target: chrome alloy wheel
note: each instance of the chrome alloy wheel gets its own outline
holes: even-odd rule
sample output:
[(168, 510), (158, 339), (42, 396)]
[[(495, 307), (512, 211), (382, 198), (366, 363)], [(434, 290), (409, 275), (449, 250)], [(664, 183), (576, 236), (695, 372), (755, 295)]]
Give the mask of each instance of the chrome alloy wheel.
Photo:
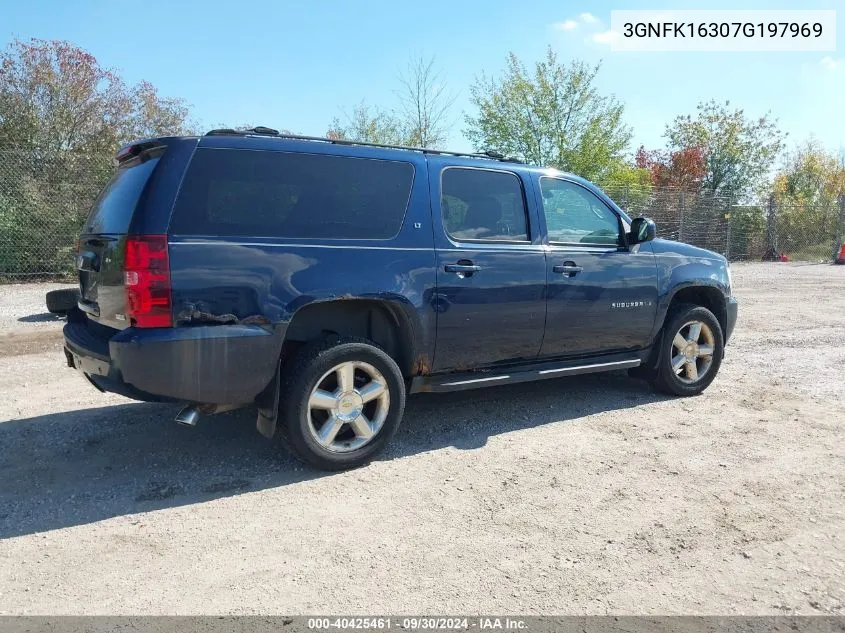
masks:
[(699, 381), (709, 372), (713, 364), (713, 358), (715, 351), (715, 338), (711, 329), (707, 324), (701, 321), (691, 321), (684, 324), (675, 335), (672, 342), (671, 365), (674, 372), (680, 381), (686, 384), (691, 384)]
[(382, 428), (390, 406), (390, 395), (385, 377), (373, 366), (365, 362), (349, 361), (337, 365), (322, 376), (310, 394), (308, 402), (308, 425), (313, 438), (326, 450), (340, 453), (354, 451), (368, 444)]

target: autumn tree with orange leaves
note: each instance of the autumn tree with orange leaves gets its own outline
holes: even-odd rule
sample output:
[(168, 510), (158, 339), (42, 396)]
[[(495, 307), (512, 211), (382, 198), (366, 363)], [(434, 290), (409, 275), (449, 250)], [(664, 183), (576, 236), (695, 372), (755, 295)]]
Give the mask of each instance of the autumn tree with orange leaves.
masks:
[(691, 147), (672, 152), (665, 150), (646, 150), (643, 145), (636, 151), (635, 164), (637, 168), (648, 170), (652, 186), (695, 191), (700, 189), (706, 173), (706, 162), (703, 150), (699, 147)]
[(92, 202), (113, 171), (113, 155), (122, 144), (141, 137), (190, 133), (187, 105), (181, 99), (161, 97), (148, 81), (128, 86), (114, 70), (103, 68), (91, 54), (67, 42), (34, 40), (13, 41), (5, 51), (0, 51), (0, 233), (11, 247), (0, 251), (0, 272), (13, 275), (71, 270), (74, 238)]
[(160, 135), (177, 135), (189, 132), (188, 107), (182, 99), (162, 97), (151, 83), (144, 82), (131, 86), (127, 85), (114, 70), (101, 67), (93, 55), (65, 41), (47, 41), (34, 39), (26, 42), (15, 39), (0, 56), (0, 148), (31, 152), (40, 159), (53, 159), (67, 154), (110, 155), (122, 144), (136, 138)]

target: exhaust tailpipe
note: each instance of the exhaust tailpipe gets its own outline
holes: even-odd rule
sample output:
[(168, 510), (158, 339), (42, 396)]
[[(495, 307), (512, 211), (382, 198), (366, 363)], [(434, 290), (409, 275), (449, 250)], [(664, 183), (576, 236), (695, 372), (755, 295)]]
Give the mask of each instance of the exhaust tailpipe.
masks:
[(199, 409), (195, 406), (191, 405), (183, 408), (177, 415), (175, 419), (176, 422), (181, 425), (191, 427), (195, 427), (199, 421), (200, 415)]

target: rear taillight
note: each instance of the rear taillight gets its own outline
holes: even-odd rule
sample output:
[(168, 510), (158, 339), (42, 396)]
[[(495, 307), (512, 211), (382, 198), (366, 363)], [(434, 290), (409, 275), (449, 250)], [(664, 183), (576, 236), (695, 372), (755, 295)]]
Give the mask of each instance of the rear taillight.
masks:
[(173, 326), (169, 261), (167, 239), (167, 235), (133, 235), (126, 238), (124, 265), (124, 284), (126, 295), (126, 307), (128, 316), (132, 325), (142, 328), (169, 327)]

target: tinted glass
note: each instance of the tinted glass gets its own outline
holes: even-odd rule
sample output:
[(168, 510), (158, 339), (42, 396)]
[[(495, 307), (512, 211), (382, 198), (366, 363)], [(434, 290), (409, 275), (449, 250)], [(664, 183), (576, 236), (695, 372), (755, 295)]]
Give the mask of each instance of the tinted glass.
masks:
[(190, 166), (177, 201), (170, 228), (171, 234), (344, 239), (386, 239), (398, 234), (409, 199), (413, 176), (413, 167), (410, 163), (312, 154), (241, 150), (202, 149), (197, 151)]
[(589, 190), (570, 182), (551, 178), (540, 178), (544, 212), (550, 241), (555, 242), (615, 245), (619, 243), (620, 230), (617, 215)]
[(126, 167), (121, 167), (107, 184), (94, 204), (83, 229), (83, 233), (104, 234), (125, 234), (128, 230), (137, 203), (150, 176), (158, 163), (158, 157)]
[(525, 203), (520, 179), (512, 173), (473, 169), (451, 168), (445, 170), (442, 175), (441, 205), (444, 224), (449, 235), (458, 241), (491, 240), (528, 241)]

